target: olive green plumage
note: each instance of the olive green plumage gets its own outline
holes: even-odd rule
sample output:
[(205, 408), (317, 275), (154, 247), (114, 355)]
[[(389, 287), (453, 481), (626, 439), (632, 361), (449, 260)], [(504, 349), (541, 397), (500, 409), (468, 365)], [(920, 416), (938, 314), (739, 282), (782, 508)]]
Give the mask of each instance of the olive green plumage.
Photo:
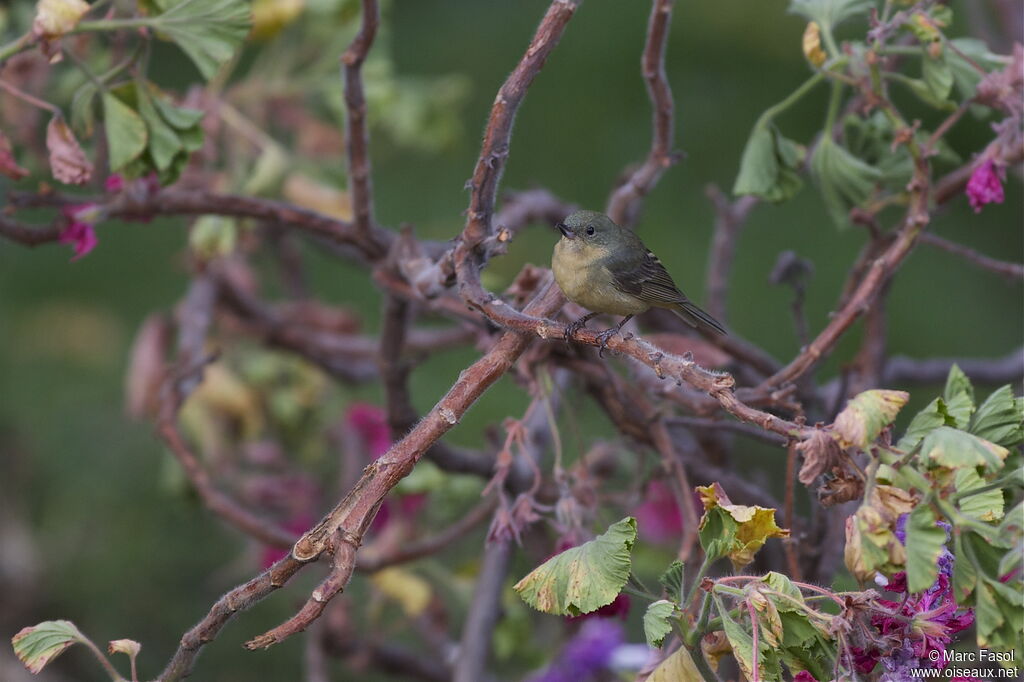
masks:
[(603, 334), (602, 344), (634, 315), (658, 307), (670, 310), (693, 327), (709, 329), (724, 335), (726, 330), (713, 318), (690, 301), (678, 288), (660, 261), (633, 231), (618, 226), (606, 215), (591, 211), (576, 211), (558, 225), (562, 237), (554, 248), (552, 267), (556, 281), (568, 298), (593, 312), (570, 325), (574, 329), (583, 326), (588, 319), (599, 313), (627, 316), (619, 324)]

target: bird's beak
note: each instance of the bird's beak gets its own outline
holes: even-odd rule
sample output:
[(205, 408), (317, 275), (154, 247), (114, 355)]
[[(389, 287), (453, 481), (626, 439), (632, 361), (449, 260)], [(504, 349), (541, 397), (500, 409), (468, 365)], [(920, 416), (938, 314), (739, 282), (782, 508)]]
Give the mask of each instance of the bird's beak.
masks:
[(576, 234), (565, 225), (564, 222), (559, 222), (556, 226), (560, 231), (565, 238), (570, 239), (576, 239)]

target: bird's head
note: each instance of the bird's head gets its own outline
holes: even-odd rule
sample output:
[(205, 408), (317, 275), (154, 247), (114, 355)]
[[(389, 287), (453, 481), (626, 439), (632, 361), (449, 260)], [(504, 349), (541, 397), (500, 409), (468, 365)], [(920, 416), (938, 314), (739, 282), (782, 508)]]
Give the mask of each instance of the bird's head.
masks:
[(607, 216), (599, 212), (582, 210), (573, 213), (568, 216), (557, 226), (566, 240), (580, 240), (584, 243), (596, 246), (604, 246), (615, 243), (619, 236), (621, 228), (617, 225)]

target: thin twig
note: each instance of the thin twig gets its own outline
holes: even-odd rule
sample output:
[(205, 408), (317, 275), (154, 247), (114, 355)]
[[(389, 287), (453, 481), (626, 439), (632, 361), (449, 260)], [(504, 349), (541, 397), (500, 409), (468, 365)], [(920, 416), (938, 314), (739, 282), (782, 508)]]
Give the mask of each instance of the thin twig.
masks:
[(344, 80), (344, 96), (347, 109), (346, 128), (346, 147), (350, 185), (352, 197), (354, 227), (360, 241), (373, 243), (373, 203), (370, 160), (368, 151), (369, 139), (366, 118), (366, 102), (363, 87), (361, 68), (376, 36), (380, 18), (380, 13), (377, 0), (362, 0), (362, 21), (360, 31), (341, 57)]
[(643, 164), (628, 176), (626, 180), (614, 190), (609, 200), (606, 212), (612, 220), (621, 225), (632, 226), (639, 213), (638, 209), (641, 199), (651, 191), (665, 171), (678, 160), (679, 156), (672, 149), (674, 137), (674, 104), (665, 69), (665, 57), (674, 0), (653, 0), (642, 58), (642, 71), (648, 95), (652, 105), (652, 135), (651, 148)]
[(705, 307), (712, 316), (724, 322), (728, 319), (727, 308), (727, 296), (730, 277), (739, 235), (750, 213), (760, 200), (755, 195), (746, 195), (731, 203), (717, 185), (707, 185), (705, 192), (715, 209), (716, 216), (708, 260), (706, 280)]
[(921, 242), (961, 257), (971, 264), (983, 269), (1013, 280), (1024, 280), (1024, 264), (1003, 261), (995, 259), (980, 253), (970, 248), (928, 232), (920, 236)]

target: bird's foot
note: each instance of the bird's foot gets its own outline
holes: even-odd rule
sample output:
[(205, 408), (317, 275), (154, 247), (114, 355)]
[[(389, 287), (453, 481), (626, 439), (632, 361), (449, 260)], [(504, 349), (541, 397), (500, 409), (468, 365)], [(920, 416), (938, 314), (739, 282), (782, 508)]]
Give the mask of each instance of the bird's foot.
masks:
[(581, 329), (585, 328), (587, 323), (596, 314), (590, 313), (566, 325), (564, 333), (566, 344), (571, 343), (572, 339)]
[(603, 358), (603, 354), (607, 347), (608, 342), (616, 333), (620, 331), (620, 327), (612, 327), (598, 334), (596, 338), (598, 342), (599, 352), (599, 357)]

